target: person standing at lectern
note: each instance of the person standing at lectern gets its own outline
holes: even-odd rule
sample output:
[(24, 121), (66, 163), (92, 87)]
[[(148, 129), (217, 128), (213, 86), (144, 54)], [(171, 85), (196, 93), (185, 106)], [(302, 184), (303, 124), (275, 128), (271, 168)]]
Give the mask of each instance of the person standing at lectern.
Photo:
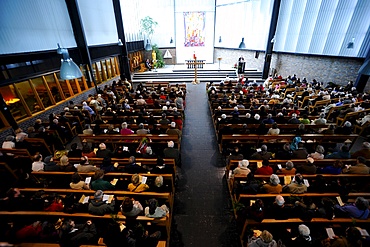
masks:
[(149, 71), (151, 71), (152, 67), (152, 65), (149, 59), (146, 59), (145, 65), (147, 69), (148, 68)]
[(241, 55), (238, 60), (238, 72), (239, 74), (244, 73), (245, 67), (245, 63), (243, 55)]

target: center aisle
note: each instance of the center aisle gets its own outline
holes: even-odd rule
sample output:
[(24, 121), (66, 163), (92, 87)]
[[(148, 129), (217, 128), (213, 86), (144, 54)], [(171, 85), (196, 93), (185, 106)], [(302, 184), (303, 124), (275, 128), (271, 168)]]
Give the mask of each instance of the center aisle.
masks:
[(218, 151), (217, 143), (208, 105), (205, 84), (193, 85), (189, 83), (187, 89), (185, 119), (181, 148), (182, 162), (177, 189), (175, 196), (175, 200), (172, 242), (171, 246), (183, 246), (188, 247), (192, 246), (201, 247), (207, 246), (220, 247), (232, 246), (239, 247), (240, 245), (239, 237), (237, 233), (230, 200), (224, 175), (224, 166), (222, 158)]

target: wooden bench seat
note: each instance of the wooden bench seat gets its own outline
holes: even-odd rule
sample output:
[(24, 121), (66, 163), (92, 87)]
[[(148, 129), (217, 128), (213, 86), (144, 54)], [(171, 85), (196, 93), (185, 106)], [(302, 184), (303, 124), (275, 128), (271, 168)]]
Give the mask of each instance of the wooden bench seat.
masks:
[[(254, 146), (259, 147), (263, 144), (267, 144), (273, 141), (276, 143), (291, 143), (293, 139), (296, 135), (292, 134), (283, 134), (275, 136), (269, 135), (244, 134), (243, 134), (235, 134), (231, 135), (222, 135), (220, 147), (220, 151), (222, 152), (226, 145), (233, 145), (241, 143), (247, 143)], [(355, 142), (358, 136), (357, 134), (344, 135), (340, 134), (333, 135), (323, 134), (305, 134), (301, 135), (302, 141), (307, 144), (311, 143), (315, 145), (321, 145), (333, 143), (339, 143), (350, 142), (350, 148)]]

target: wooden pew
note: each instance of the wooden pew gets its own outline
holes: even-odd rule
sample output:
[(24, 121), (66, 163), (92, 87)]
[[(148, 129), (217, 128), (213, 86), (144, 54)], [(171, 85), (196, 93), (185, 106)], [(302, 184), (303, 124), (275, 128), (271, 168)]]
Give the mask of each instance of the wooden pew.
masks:
[(98, 144), (103, 143), (112, 145), (115, 149), (115, 147), (120, 144), (123, 145), (128, 145), (134, 143), (139, 144), (143, 137), (150, 139), (150, 145), (155, 145), (159, 144), (164, 146), (167, 147), (167, 143), (170, 141), (174, 141), (176, 147), (180, 150), (180, 144), (181, 144), (177, 135), (169, 135), (165, 134), (153, 135), (154, 134), (140, 135), (135, 134), (127, 135), (90, 135), (78, 134), (79, 137), (82, 143), (85, 139), (91, 141), (96, 144)]
[(309, 105), (309, 110), (310, 114), (312, 112), (316, 109), (324, 107), (332, 102), (331, 101), (330, 99), (328, 100), (322, 100), (316, 101), (314, 105)]
[[(45, 178), (51, 178), (54, 180), (60, 179), (64, 179), (65, 185), (65, 187), (69, 186), (71, 176), (75, 173), (73, 172), (69, 172), (47, 171), (39, 171), (37, 172), (34, 171), (30, 174), (38, 179)], [(174, 194), (175, 189), (174, 182), (174, 178), (173, 174), (159, 174), (145, 173), (140, 173), (139, 175), (154, 178), (160, 175), (162, 176), (165, 182), (164, 183), (169, 185), (170, 187), (171, 193)], [(133, 174), (128, 173), (114, 172), (109, 172), (104, 175), (105, 178), (110, 178), (108, 179), (113, 180), (115, 178), (122, 179), (127, 182), (130, 181)], [(83, 178), (87, 177), (91, 177), (94, 175), (94, 171), (89, 173), (79, 173)]]
[[(254, 145), (258, 147), (264, 144), (271, 144), (273, 139), (275, 143), (281, 143), (283, 144), (287, 142), (291, 143), (293, 139), (296, 135), (290, 134), (283, 134), (275, 136), (270, 135), (242, 134), (235, 134), (231, 135), (222, 135), (220, 147), (220, 152), (222, 152), (225, 146), (231, 144), (236, 145), (240, 143), (247, 143), (251, 145)], [(346, 142), (348, 139), (351, 143), (350, 148), (354, 143), (359, 135), (355, 134), (345, 135), (312, 134), (305, 134), (301, 135), (302, 141), (308, 144), (310, 143), (316, 145), (321, 145), (331, 143), (339, 143)]]

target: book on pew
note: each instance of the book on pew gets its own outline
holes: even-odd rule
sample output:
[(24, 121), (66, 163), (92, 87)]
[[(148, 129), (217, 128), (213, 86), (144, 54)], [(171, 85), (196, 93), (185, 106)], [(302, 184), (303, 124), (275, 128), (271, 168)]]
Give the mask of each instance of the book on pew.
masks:
[(277, 164), (279, 170), (283, 169), (282, 168), (281, 164)]
[(142, 184), (146, 184), (147, 180), (147, 177), (146, 176), (142, 176), (141, 184), (142, 182)]
[(89, 196), (82, 195), (79, 201), (79, 203), (83, 204), (88, 203), (89, 199)]
[(123, 151), (129, 151), (128, 147), (126, 146), (124, 146), (123, 149)]
[(332, 239), (334, 238), (335, 234), (332, 228), (326, 228), (326, 231), (329, 238)]
[(111, 183), (111, 184), (115, 186), (118, 181), (118, 179), (116, 178), (112, 180)]
[(358, 229), (363, 237), (368, 237), (369, 235), (369, 234), (366, 229), (362, 229), (358, 227)]
[(337, 200), (339, 205), (342, 206), (345, 204), (343, 203), (341, 197), (339, 196), (336, 197)]
[(109, 195), (105, 194), (103, 196), (103, 203), (105, 201), (107, 203), (111, 203), (113, 199), (113, 195)]
[(307, 187), (311, 186), (310, 185), (307, 179), (303, 179), (303, 181), (306, 186)]
[(284, 176), (284, 184), (287, 185), (291, 183), (291, 176)]
[(90, 184), (91, 180), (91, 177), (86, 177), (85, 182), (86, 184)]
[(262, 166), (262, 162), (258, 161), (257, 164), (257, 168), (261, 168)]

